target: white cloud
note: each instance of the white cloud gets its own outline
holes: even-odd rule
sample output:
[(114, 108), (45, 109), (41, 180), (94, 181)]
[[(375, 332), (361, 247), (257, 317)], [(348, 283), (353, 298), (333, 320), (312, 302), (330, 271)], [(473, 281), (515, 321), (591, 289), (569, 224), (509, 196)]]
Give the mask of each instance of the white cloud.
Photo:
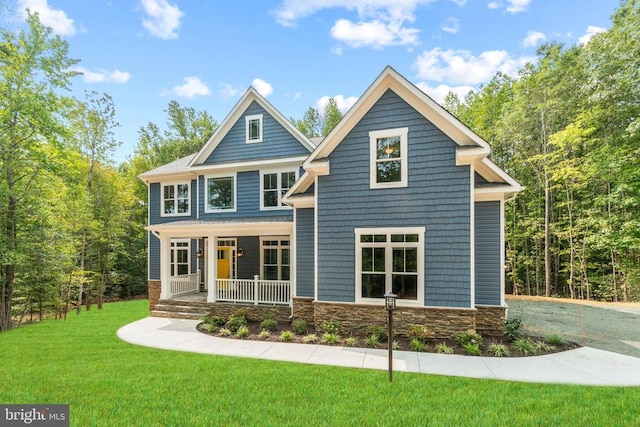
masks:
[(131, 74), (128, 72), (124, 72), (117, 69), (110, 71), (104, 69), (100, 69), (96, 71), (91, 71), (84, 67), (78, 66), (72, 68), (72, 71), (81, 72), (83, 81), (88, 84), (101, 83), (113, 83), (122, 84), (127, 82), (131, 78)]
[(29, 9), (33, 13), (38, 13), (41, 23), (46, 26), (51, 27), (54, 33), (64, 36), (73, 36), (76, 32), (73, 19), (68, 18), (65, 12), (60, 9), (54, 9), (49, 5), (47, 0), (17, 0), (20, 7), (20, 13), (23, 18), (27, 17), (26, 9)]
[(149, 31), (154, 36), (164, 39), (174, 39), (178, 37), (177, 30), (181, 24), (180, 20), (185, 14), (175, 5), (171, 5), (165, 0), (140, 0), (146, 16), (143, 20), (143, 27)]
[(441, 26), (442, 30), (448, 33), (453, 34), (457, 33), (459, 30), (459, 20), (455, 18), (451, 17), (447, 19), (446, 23)]
[(506, 11), (511, 13), (515, 13), (522, 12), (526, 10), (531, 0), (507, 0), (507, 3), (510, 5), (506, 7)]
[(496, 1), (492, 1), (486, 6), (490, 9), (497, 9), (501, 7), (502, 5), (500, 2)]
[(466, 4), (467, 0), (451, 0), (451, 1), (459, 6), (464, 6)]
[(606, 32), (606, 29), (601, 27), (593, 26), (588, 26), (587, 30), (585, 34), (579, 38), (579, 43), (583, 45), (586, 45), (590, 41), (592, 37), (599, 33)]
[(464, 50), (442, 50), (438, 47), (424, 52), (417, 59), (414, 65), (417, 69), (419, 77), (428, 81), (445, 82), (449, 84), (464, 85), (476, 85), (488, 81), (499, 71), (508, 75), (516, 75), (519, 68), (532, 59), (527, 57), (513, 58), (504, 50), (482, 52), (479, 56), (474, 56), (472, 52)]
[[(332, 97), (336, 102), (338, 109), (344, 114), (354, 105), (358, 98), (353, 96), (349, 97), (345, 97), (344, 95), (337, 95)], [(328, 102), (331, 97), (327, 96), (322, 96), (316, 103), (316, 107), (321, 113), (324, 109)]]
[(222, 85), (221, 94), (224, 98), (232, 98), (237, 96), (241, 91), (239, 88), (232, 85), (226, 83)]
[(202, 96), (209, 95), (211, 92), (207, 85), (198, 78), (196, 77), (184, 77), (184, 84), (179, 86), (174, 86), (171, 91), (177, 96), (185, 98), (194, 98), (198, 96)]
[(416, 85), (419, 88), (433, 99), (439, 104), (443, 105), (445, 98), (450, 91), (456, 94), (460, 100), (464, 100), (465, 96), (475, 88), (466, 85), (458, 86), (450, 86), (442, 84), (438, 85), (434, 87), (423, 82)]
[(267, 97), (272, 93), (273, 93), (273, 86), (267, 82), (259, 78), (257, 78), (252, 81), (252, 85), (262, 96), (266, 98)]
[(529, 31), (526, 36), (522, 43), (523, 47), (529, 47), (536, 46), (541, 42), (545, 40), (546, 40), (546, 35), (542, 33), (537, 31)]
[(367, 46), (380, 49), (387, 46), (398, 45), (416, 44), (419, 30), (412, 28), (403, 28), (401, 22), (386, 22), (379, 20), (374, 20), (370, 22), (362, 22), (354, 23), (345, 19), (339, 19), (335, 23), (330, 32), (333, 38), (346, 44), (351, 47), (357, 48)]

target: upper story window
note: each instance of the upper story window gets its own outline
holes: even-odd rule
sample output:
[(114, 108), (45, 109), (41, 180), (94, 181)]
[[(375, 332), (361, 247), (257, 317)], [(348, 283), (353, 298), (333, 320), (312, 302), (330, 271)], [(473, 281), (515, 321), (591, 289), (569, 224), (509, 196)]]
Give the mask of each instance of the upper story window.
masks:
[(162, 184), (162, 209), (161, 216), (190, 216), (190, 184), (188, 183), (180, 183)]
[(236, 178), (235, 174), (231, 176), (214, 176), (205, 178), (205, 212), (209, 213), (222, 212), (236, 212)]
[(263, 114), (248, 116), (245, 117), (246, 125), (246, 143), (255, 143), (262, 142), (263, 138)]
[(298, 173), (296, 169), (291, 171), (265, 172), (261, 172), (261, 180), (262, 184), (261, 193), (261, 210), (291, 208), (282, 204), (282, 198), (287, 191), (291, 188), (297, 179)]
[(386, 188), (407, 187), (408, 166), (407, 161), (408, 155), (407, 142), (408, 128), (399, 128), (377, 131), (373, 131), (369, 132), (370, 142), (370, 188)]

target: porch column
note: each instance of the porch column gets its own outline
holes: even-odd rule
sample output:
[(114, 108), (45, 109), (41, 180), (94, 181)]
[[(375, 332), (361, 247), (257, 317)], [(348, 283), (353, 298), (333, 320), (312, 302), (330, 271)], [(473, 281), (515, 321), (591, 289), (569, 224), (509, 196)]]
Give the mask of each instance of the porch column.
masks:
[(170, 284), (171, 252), (171, 237), (163, 233), (159, 235), (160, 241), (160, 272), (161, 286), (160, 299), (164, 300), (172, 298)]
[(207, 258), (205, 262), (207, 263), (207, 282), (208, 286), (207, 293), (207, 301), (212, 303), (216, 301), (217, 283), (216, 285), (217, 271), (217, 236), (209, 235), (207, 238)]

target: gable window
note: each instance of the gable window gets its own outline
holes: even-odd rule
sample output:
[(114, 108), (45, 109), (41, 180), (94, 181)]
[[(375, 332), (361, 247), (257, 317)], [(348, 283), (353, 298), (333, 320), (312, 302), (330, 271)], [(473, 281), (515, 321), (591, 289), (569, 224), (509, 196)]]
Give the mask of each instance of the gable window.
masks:
[(289, 237), (265, 237), (261, 239), (261, 280), (282, 280), (286, 281), (290, 280), (290, 242)]
[(206, 177), (205, 202), (205, 212), (209, 213), (218, 212), (236, 212), (236, 177), (234, 176)]
[(407, 187), (407, 155), (408, 151), (407, 146), (407, 142), (408, 128), (398, 128), (378, 131), (373, 131), (369, 132), (370, 144), (370, 188), (386, 188)]
[(398, 300), (406, 303), (422, 305), (424, 300), (424, 227), (416, 228), (370, 229), (355, 229), (356, 247), (356, 302), (383, 302), (385, 293), (392, 292), (398, 296)]
[(171, 240), (171, 260), (170, 264), (171, 270), (171, 276), (184, 275), (189, 274), (190, 270), (190, 260), (189, 258), (190, 240)]
[(190, 183), (175, 183), (173, 184), (162, 184), (162, 212), (161, 216), (186, 216), (190, 215), (190, 198), (189, 191)]
[(261, 210), (278, 209), (289, 209), (290, 207), (282, 204), (282, 198), (287, 191), (293, 186), (297, 178), (297, 171), (282, 171), (278, 172), (261, 172), (261, 180), (262, 184), (261, 193)]
[(263, 115), (261, 114), (259, 115), (245, 116), (246, 126), (246, 143), (255, 143), (262, 142), (263, 138)]

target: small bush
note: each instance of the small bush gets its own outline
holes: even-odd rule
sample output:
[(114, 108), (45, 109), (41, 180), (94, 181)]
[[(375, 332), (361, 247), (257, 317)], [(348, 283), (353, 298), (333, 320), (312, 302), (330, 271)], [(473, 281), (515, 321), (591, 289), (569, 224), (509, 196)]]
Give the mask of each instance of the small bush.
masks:
[(468, 355), (477, 356), (481, 355), (480, 343), (476, 343), (468, 342), (464, 344), (462, 344), (462, 345)]
[(559, 335), (555, 334), (553, 334), (548, 337), (548, 339), (549, 343), (554, 346), (558, 346), (562, 344), (564, 342), (563, 338)]
[(293, 341), (294, 337), (294, 333), (292, 331), (286, 330), (287, 331), (282, 331), (280, 335), (280, 340), (283, 342), (289, 342)]
[(295, 333), (299, 335), (303, 335), (307, 333), (307, 322), (303, 319), (295, 319), (292, 323), (292, 328)]
[(230, 329), (226, 328), (221, 328), (219, 331), (219, 335), (223, 337), (227, 337), (232, 335), (232, 331)]
[(204, 323), (207, 325), (211, 325), (216, 326), (220, 328), (224, 326), (228, 319), (224, 317), (218, 316), (209, 316), (204, 319)]
[(387, 329), (384, 328), (376, 325), (371, 325), (367, 327), (366, 334), (368, 336), (377, 335), (379, 338), (379, 342), (383, 342), (388, 340), (388, 333)]
[(276, 319), (268, 318), (263, 320), (260, 324), (260, 328), (263, 330), (270, 331), (268, 332), (273, 332), (277, 330), (277, 323)]
[(310, 344), (319, 342), (318, 341), (318, 337), (313, 333), (312, 333), (305, 335), (302, 340), (304, 344), (305, 343)]
[(444, 354), (453, 354), (454, 352), (453, 348), (449, 347), (446, 343), (440, 343), (435, 346), (435, 348), (437, 353)]
[(322, 322), (321, 327), (321, 331), (326, 334), (333, 334), (338, 335), (340, 331), (340, 326), (339, 322), (334, 320), (329, 320), (331, 321), (326, 321)]
[(345, 345), (348, 347), (356, 347), (358, 343), (358, 339), (354, 337), (350, 337), (345, 339)]
[(271, 333), (270, 331), (264, 329), (260, 331), (259, 336), (258, 334), (259, 339), (264, 340), (268, 339)]
[(425, 347), (425, 343), (418, 339), (414, 338), (413, 338), (410, 343), (410, 349), (413, 351), (418, 351), (416, 352), (423, 351)]
[(424, 325), (415, 324), (410, 326), (407, 336), (411, 339), (417, 339), (425, 343), (429, 340), (433, 339), (435, 336), (434, 332), (431, 329)]
[(506, 320), (504, 324), (505, 335), (511, 339), (515, 339), (520, 337), (521, 333), (520, 329), (521, 329), (523, 322), (523, 315), (521, 310), (514, 315)]
[(237, 310), (232, 314), (231, 318), (243, 318), (246, 320), (247, 318), (246, 309), (242, 308)]
[(368, 336), (364, 339), (365, 344), (370, 347), (373, 348), (378, 348), (380, 345), (380, 338), (377, 334), (373, 334)]
[(220, 329), (220, 327), (216, 325), (212, 324), (204, 323), (202, 327), (205, 331), (207, 331), (211, 333), (218, 333)]
[(507, 346), (501, 343), (498, 343), (494, 342), (489, 345), (488, 350), (490, 354), (496, 357), (502, 357), (509, 356), (510, 352)]
[(392, 344), (392, 349), (395, 350), (399, 350), (401, 349), (400, 344), (398, 341), (393, 341)]
[(240, 326), (237, 330), (236, 335), (240, 338), (245, 338), (249, 336), (249, 330), (247, 326)]
[(336, 344), (339, 340), (340, 338), (338, 334), (332, 333), (324, 333), (322, 337), (322, 343), (330, 345)]
[(477, 344), (479, 348), (481, 348), (483, 339), (482, 336), (472, 331), (466, 331), (458, 334), (457, 338), (457, 342), (463, 347), (467, 344)]
[(513, 350), (519, 353), (524, 356), (535, 354), (535, 348), (532, 342), (527, 338), (520, 338), (515, 341), (512, 345)]
[(535, 341), (534, 343), (534, 347), (536, 351), (540, 351), (547, 352), (551, 350), (551, 346), (549, 345), (545, 342), (541, 340), (539, 341)]
[(232, 333), (236, 333), (240, 327), (245, 326), (246, 326), (247, 323), (245, 318), (243, 317), (236, 317), (234, 316), (230, 318), (229, 319), (225, 324), (225, 328), (230, 330)]

